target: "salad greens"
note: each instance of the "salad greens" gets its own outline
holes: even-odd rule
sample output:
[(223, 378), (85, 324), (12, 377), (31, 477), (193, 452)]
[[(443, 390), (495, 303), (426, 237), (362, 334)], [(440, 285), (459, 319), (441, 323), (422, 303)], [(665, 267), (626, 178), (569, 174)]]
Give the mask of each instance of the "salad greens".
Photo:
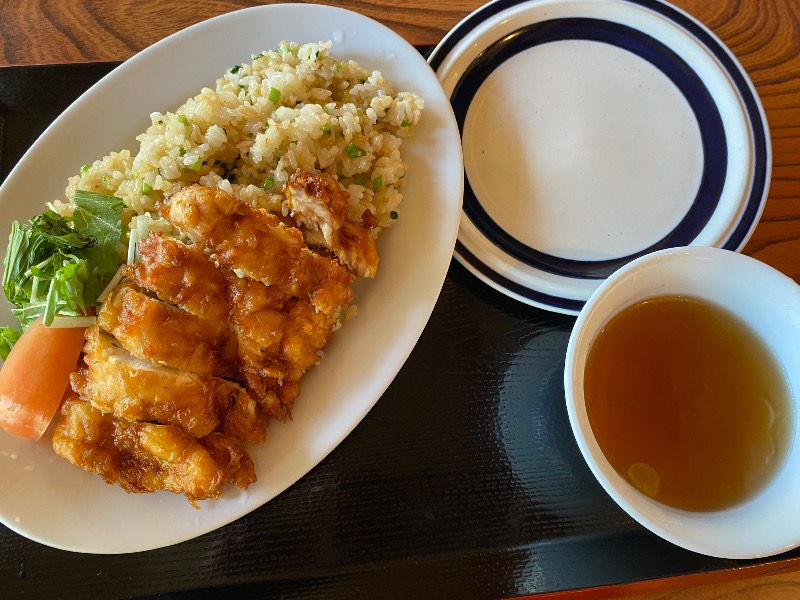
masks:
[[(83, 316), (87, 314), (118, 269), (123, 201), (117, 197), (78, 190), (73, 200), (75, 207), (72, 217), (63, 217), (51, 209), (32, 218), (29, 225), (14, 222), (3, 267), (2, 287), (7, 298), (13, 306), (12, 311), (24, 331), (39, 315), (44, 315), (44, 324), (50, 325), (55, 315)], [(22, 331), (3, 326), (0, 330), (0, 357), (5, 358)]]

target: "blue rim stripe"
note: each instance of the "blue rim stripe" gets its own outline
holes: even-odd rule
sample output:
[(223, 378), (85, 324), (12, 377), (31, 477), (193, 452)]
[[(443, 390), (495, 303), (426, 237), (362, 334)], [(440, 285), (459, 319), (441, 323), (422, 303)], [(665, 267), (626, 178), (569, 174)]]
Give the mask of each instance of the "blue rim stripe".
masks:
[(486, 238), (508, 255), (534, 268), (557, 275), (576, 278), (603, 279), (625, 264), (640, 256), (664, 248), (690, 244), (704, 228), (715, 212), (724, 187), (727, 164), (727, 146), (722, 118), (706, 86), (691, 68), (674, 51), (655, 39), (632, 28), (609, 21), (585, 18), (564, 18), (544, 21), (518, 29), (492, 44), (467, 68), (452, 93), (451, 101), (462, 137), (467, 113), (477, 91), (488, 75), (504, 62), (521, 52), (542, 44), (565, 40), (588, 40), (604, 43), (630, 52), (651, 64), (669, 78), (682, 94), (693, 111), (700, 131), (704, 157), (703, 171), (699, 188), (690, 208), (678, 224), (660, 240), (629, 255), (601, 261), (586, 261), (565, 259), (534, 249), (511, 236), (489, 216), (474, 193), (469, 178), (465, 177), (464, 212)]
[[(729, 237), (722, 247), (731, 250), (738, 250), (743, 246), (751, 230), (756, 224), (756, 219), (761, 209), (768, 183), (769, 161), (768, 137), (759, 102), (750, 84), (747, 76), (727, 49), (708, 31), (691, 17), (660, 0), (624, 0), (631, 4), (640, 6), (669, 19), (699, 41), (715, 57), (731, 79), (744, 105), (753, 138), (753, 180), (742, 217)], [(493, 16), (516, 6), (528, 3), (532, 0), (494, 0), (469, 16), (448, 35), (434, 50), (429, 58), (430, 65), (436, 72), (444, 60), (468, 33)], [(455, 247), (459, 256), (473, 268), (501, 287), (532, 301), (567, 310), (579, 311), (584, 302), (552, 297), (535, 291), (509, 280), (490, 269), (464, 247), (460, 240)]]
[(500, 275), (475, 257), (458, 239), (455, 246), (455, 255), (468, 263), (470, 267), (474, 269), (493, 282), (497, 283), (500, 287), (527, 299), (542, 305), (577, 313), (584, 305), (586, 301), (563, 298), (546, 294), (532, 290)]

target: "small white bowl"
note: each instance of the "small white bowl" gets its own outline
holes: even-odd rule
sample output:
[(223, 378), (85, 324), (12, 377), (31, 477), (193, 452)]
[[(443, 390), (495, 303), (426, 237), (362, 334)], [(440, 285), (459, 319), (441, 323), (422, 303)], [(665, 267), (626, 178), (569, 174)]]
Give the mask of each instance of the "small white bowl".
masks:
[[(729, 251), (705, 247), (687, 247), (658, 251), (631, 262), (613, 274), (592, 295), (578, 317), (568, 344), (564, 380), (568, 414), (577, 443), (592, 472), (611, 497), (630, 515), (649, 530), (681, 547), (710, 556), (741, 559), (767, 556), (786, 551), (800, 544), (800, 514), (797, 503), (800, 496), (800, 445), (797, 392), (800, 388), (800, 286), (778, 271), (750, 257)], [(605, 458), (593, 434), (587, 415), (583, 391), (584, 369), (589, 351), (597, 335), (608, 321), (624, 308), (648, 298), (664, 295), (685, 295), (709, 301), (728, 309), (744, 321), (768, 344), (783, 367), (792, 396), (793, 435), (786, 458), (773, 480), (753, 498), (730, 509), (711, 512), (689, 512), (668, 507), (642, 494), (619, 475)]]

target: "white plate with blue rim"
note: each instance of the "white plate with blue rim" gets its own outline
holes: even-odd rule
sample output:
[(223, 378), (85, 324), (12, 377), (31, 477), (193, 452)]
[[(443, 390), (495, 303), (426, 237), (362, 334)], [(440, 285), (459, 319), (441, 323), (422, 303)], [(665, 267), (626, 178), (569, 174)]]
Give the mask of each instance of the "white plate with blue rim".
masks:
[(464, 203), (455, 256), (466, 268), (495, 289), (528, 304), (560, 313), (577, 314), (594, 290), (615, 270), (643, 254), (670, 247), (700, 245), (739, 251), (746, 243), (760, 218), (768, 192), (771, 170), (771, 147), (767, 122), (755, 88), (736, 58), (712, 32), (685, 12), (658, 0), (496, 0), (472, 13), (450, 32), (428, 58), (452, 103), (462, 138), (465, 174)]

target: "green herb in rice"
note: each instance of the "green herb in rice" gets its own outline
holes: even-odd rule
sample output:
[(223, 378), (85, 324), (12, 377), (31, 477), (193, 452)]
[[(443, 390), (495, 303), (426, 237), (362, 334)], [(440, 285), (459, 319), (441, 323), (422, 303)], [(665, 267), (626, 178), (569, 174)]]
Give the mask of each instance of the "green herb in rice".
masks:
[(285, 200), (282, 191), (290, 176), (299, 168), (310, 173), (328, 172), (341, 182), (356, 182), (349, 189), (348, 219), (359, 221), (366, 210), (375, 216), (374, 236), (395, 222), (390, 215), (401, 204), (406, 166), (401, 154), (403, 140), (412, 135), (423, 111), (423, 99), (411, 92), (397, 90), (380, 72), (330, 55), (331, 42), (300, 45), (283, 41), (276, 49), (254, 55), (252, 62), (234, 65), (211, 87), (203, 89), (172, 113), (152, 113), (150, 127), (138, 137), (138, 152), (113, 152), (70, 179), (65, 202), (55, 202), (67, 214), (77, 188), (122, 197), (126, 208), (124, 224), (134, 215), (151, 212), (158, 201), (193, 183), (224, 189), (254, 206), (281, 214)]

